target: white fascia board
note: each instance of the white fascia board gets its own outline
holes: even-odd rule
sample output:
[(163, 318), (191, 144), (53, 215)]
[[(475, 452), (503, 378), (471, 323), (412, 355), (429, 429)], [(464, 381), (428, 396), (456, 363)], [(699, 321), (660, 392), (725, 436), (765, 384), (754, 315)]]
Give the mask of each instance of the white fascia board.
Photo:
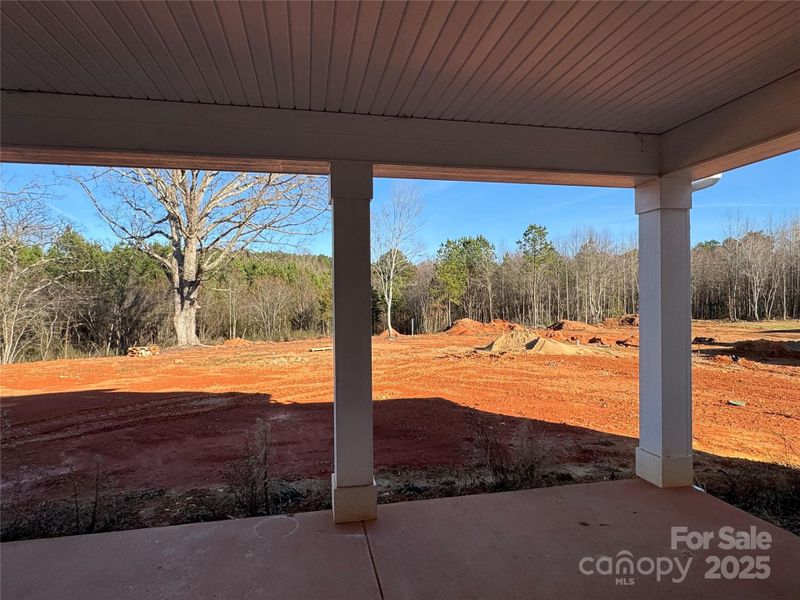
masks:
[(301, 166), (305, 172), (326, 172), (330, 160), (368, 161), (376, 165), (375, 176), (451, 178), (598, 185), (632, 186), (659, 173), (658, 136), (622, 133), (331, 113), (48, 94), (2, 92), (0, 140), (5, 161), (97, 164), (220, 167), (271, 170)]
[(743, 166), (800, 148), (800, 72), (796, 72), (755, 91), (665, 133), (660, 136), (662, 174), (686, 173), (694, 180)]

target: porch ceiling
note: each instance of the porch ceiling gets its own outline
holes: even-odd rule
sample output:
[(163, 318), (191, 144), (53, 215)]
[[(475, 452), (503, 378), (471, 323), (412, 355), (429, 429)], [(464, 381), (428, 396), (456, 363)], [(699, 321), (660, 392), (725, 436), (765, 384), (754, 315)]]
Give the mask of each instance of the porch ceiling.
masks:
[(220, 2), (172, 3), (150, 2), (22, 2), (7, 0), (0, 4), (2, 15), (2, 90), (235, 106), (244, 106), (454, 121), (661, 134), (800, 69), (800, 3), (794, 2), (446, 2)]

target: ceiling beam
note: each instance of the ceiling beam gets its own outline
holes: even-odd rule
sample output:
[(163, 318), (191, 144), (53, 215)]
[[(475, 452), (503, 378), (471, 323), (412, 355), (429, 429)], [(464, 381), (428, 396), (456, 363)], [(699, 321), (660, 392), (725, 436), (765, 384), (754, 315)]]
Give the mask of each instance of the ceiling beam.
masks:
[(100, 165), (173, 166), (259, 170), (297, 169), (301, 172), (326, 172), (329, 160), (355, 160), (376, 162), (376, 175), (381, 176), (559, 183), (582, 185), (632, 186), (659, 173), (658, 136), (621, 133), (316, 112), (48, 94), (2, 92), (0, 138), (4, 161)]
[(298, 174), (327, 175), (329, 171), (329, 162), (270, 159), (175, 153), (155, 153), (144, 151), (90, 149), (63, 146), (55, 147), (9, 145), (3, 144), (0, 148), (0, 161), (12, 163), (30, 163), (64, 165), (166, 168), (183, 168), (253, 172), (290, 173)]
[(800, 148), (800, 71), (785, 77), (665, 133), (660, 136), (662, 174), (687, 173), (695, 180), (749, 164)]

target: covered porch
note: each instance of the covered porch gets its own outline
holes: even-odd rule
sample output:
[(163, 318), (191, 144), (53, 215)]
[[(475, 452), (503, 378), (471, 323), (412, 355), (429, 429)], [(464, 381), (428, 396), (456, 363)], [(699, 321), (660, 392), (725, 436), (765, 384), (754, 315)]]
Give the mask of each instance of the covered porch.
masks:
[[(799, 4), (793, 3), (492, 3), (271, 3), (125, 4), (68, 2), (57, 4), (3, 2), (2, 161), (294, 172), (329, 175), (333, 225), (335, 410), (333, 512), (7, 544), (3, 548), (3, 592), (12, 597), (347, 597), (555, 597), (617, 594), (625, 586), (577, 571), (581, 557), (630, 550), (635, 556), (669, 555), (669, 526), (682, 525), (701, 531), (757, 526), (774, 536), (770, 579), (719, 581), (714, 591), (732, 588), (731, 597), (789, 597), (799, 581), (789, 565), (798, 554), (797, 539), (693, 489), (690, 333), (690, 220), (693, 181), (800, 148)], [(635, 189), (635, 211), (639, 216), (640, 304), (640, 432), (635, 471), (643, 481), (608, 483), (377, 507), (373, 462), (371, 361), (370, 204), (374, 176), (626, 187)], [(708, 584), (698, 563), (681, 589), (648, 577), (636, 578), (635, 594), (699, 596)]]

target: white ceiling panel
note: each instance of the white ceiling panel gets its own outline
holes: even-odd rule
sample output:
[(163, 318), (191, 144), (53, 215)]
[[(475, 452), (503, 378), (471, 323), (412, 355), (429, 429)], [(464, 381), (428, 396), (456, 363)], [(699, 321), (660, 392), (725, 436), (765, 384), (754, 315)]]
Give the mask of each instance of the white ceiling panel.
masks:
[(302, 0), (265, 2), (77, 2), (4, 0), (0, 5), (0, 87), (5, 90), (390, 116), (660, 134), (800, 69), (800, 2), (521, 2), (459, 1), (315, 2)]

